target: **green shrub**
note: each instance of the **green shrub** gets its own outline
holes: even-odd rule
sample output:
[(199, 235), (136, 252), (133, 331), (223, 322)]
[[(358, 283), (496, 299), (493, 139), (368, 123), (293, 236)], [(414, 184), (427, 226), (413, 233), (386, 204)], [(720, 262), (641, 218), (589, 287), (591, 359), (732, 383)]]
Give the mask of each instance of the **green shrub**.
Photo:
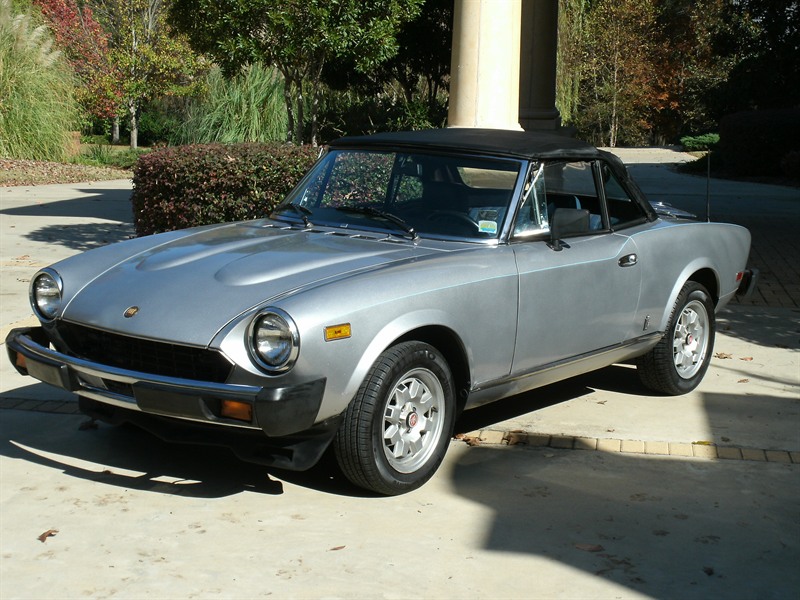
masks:
[(149, 152), (149, 149), (134, 149), (106, 144), (92, 144), (85, 147), (80, 154), (72, 158), (71, 162), (83, 165), (113, 167), (127, 170), (133, 168), (139, 157)]
[(709, 133), (696, 136), (686, 136), (679, 139), (686, 152), (693, 152), (709, 150), (714, 150), (718, 144), (720, 139), (719, 134), (713, 133)]
[(73, 95), (73, 73), (59, 52), (55, 51), (49, 31), (42, 25), (36, 26), (30, 14), (13, 14), (10, 0), (0, 0), (0, 156), (23, 159), (61, 161), (66, 158), (71, 138), (71, 131), (78, 129), (79, 109)]
[(177, 132), (182, 125), (181, 121), (173, 114), (152, 106), (142, 112), (138, 124), (138, 144), (144, 146), (165, 145), (177, 136)]
[(82, 144), (104, 145), (109, 143), (109, 136), (102, 134), (82, 134), (80, 140)]
[(443, 127), (446, 123), (447, 108), (445, 98), (436, 98), (431, 105), (418, 99), (407, 102), (403, 99), (386, 94), (361, 94), (349, 91), (342, 92), (332, 91), (325, 96), (320, 114), (320, 137), (327, 142), (342, 136), (353, 135), (365, 135), (385, 131), (416, 130)]
[(132, 201), (135, 227), (138, 236), (208, 224), (266, 217), (303, 176), (316, 160), (318, 149), (307, 146), (299, 147), (286, 145), (245, 143), (230, 145), (214, 144), (171, 147), (156, 150), (140, 158), (134, 169)]
[(800, 109), (784, 109), (740, 112), (724, 117), (720, 124), (720, 153), (726, 169), (730, 174), (738, 176), (782, 176), (781, 161), (788, 153), (800, 149)]

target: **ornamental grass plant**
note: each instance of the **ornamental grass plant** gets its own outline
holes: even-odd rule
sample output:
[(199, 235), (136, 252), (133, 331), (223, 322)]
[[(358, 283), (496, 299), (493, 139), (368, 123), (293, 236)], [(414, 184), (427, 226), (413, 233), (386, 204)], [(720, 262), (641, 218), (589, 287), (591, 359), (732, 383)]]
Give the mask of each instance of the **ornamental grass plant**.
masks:
[(45, 26), (36, 24), (31, 14), (15, 14), (10, 0), (0, 0), (0, 156), (8, 158), (38, 160), (61, 161), (66, 158), (70, 140), (70, 131), (77, 129), (79, 109), (74, 97), (73, 74), (60, 52), (54, 49), (52, 37)]
[(227, 143), (283, 141), (286, 137), (287, 119), (283, 91), (283, 80), (275, 70), (257, 63), (249, 66), (236, 76), (230, 79), (224, 77), (220, 69), (215, 66), (207, 76), (207, 93), (189, 104), (185, 121), (175, 143)]

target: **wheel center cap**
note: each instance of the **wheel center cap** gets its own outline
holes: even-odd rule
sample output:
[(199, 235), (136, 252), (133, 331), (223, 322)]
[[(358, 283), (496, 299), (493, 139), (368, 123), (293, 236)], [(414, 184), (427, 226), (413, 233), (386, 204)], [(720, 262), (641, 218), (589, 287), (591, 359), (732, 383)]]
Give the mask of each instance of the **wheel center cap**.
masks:
[(694, 337), (692, 334), (688, 334), (690, 335), (687, 335), (686, 342), (687, 345), (691, 345), (694, 341)]
[(419, 418), (416, 412), (412, 412), (408, 415), (407, 420), (407, 424), (409, 428), (412, 428), (416, 426), (418, 422)]

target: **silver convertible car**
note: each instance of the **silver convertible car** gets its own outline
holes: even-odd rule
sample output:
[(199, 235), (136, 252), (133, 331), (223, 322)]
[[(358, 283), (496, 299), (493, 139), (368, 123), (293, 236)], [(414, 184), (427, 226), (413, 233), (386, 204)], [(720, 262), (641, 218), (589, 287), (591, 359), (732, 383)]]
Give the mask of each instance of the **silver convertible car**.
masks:
[(684, 394), (697, 386), (708, 368), (715, 336), (715, 312), (755, 285), (755, 273), (746, 269), (751, 236), (745, 228), (659, 214), (641, 193), (617, 158), (582, 142), (556, 135), (473, 129), (446, 129), (345, 138), (333, 142), (293, 192), (267, 218), (157, 234), (93, 250), (41, 270), (31, 281), (31, 302), (42, 326), (11, 331), (6, 341), (10, 358), (19, 372), (78, 394), (81, 410), (96, 419), (134, 422), (168, 440), (225, 445), (243, 459), (282, 468), (306, 470), (331, 446), (345, 476), (357, 485), (381, 494), (400, 494), (424, 484), (441, 464), (460, 411), (619, 362), (635, 362), (644, 387), (662, 394)]

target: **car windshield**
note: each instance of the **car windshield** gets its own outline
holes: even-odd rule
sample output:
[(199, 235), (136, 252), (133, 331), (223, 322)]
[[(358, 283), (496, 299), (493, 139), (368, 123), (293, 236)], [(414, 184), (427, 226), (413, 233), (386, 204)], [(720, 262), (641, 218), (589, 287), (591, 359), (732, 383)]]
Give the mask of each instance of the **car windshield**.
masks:
[(349, 150), (334, 150), (327, 154), (274, 213), (275, 218), (303, 221), (306, 226), (310, 224), (363, 229), (375, 229), (406, 237), (465, 238), (479, 240), (496, 239), (499, 235), (513, 196), (522, 161), (446, 155), (383, 151)]

